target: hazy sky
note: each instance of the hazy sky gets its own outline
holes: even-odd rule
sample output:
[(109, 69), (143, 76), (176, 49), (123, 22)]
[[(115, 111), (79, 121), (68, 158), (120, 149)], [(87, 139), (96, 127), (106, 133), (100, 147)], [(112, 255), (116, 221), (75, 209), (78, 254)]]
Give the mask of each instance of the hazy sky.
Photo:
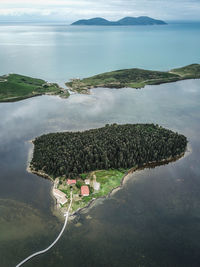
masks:
[(114, 20), (126, 16), (142, 16), (144, 15), (167, 20), (175, 20), (179, 19), (184, 20), (200, 20), (200, 0), (0, 0), (0, 20), (22, 20), (26, 19), (49, 20), (62, 20), (67, 22), (71, 22), (80, 18), (88, 18), (100, 16), (105, 18)]

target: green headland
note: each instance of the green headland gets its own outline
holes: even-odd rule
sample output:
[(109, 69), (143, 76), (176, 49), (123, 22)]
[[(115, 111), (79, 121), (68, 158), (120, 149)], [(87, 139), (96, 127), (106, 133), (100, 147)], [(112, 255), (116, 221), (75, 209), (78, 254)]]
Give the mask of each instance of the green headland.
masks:
[(63, 97), (68, 97), (69, 95), (68, 91), (63, 89), (60, 87), (55, 83), (50, 83), (43, 81), (45, 80), (38, 79), (16, 74), (10, 74), (8, 75), (0, 76), (0, 102), (12, 102), (17, 101), (28, 98), (40, 95), (47, 94), (59, 95)]
[[(31, 171), (41, 176), (47, 177), (56, 182), (56, 194), (61, 193), (61, 199), (64, 195), (66, 202), (60, 205), (65, 208), (68, 204), (67, 199), (69, 198), (70, 188), (73, 184), (74, 199), (73, 204), (73, 211), (87, 206), (90, 201), (99, 197), (104, 197), (121, 184), (124, 176), (130, 172), (142, 167), (166, 163), (177, 159), (184, 155), (187, 144), (187, 140), (185, 136), (153, 124), (128, 124), (122, 125), (112, 124), (101, 128), (88, 130), (83, 132), (74, 132), (52, 133), (40, 136), (33, 141), (34, 145), (33, 157), (29, 167)], [(86, 196), (82, 192), (82, 186), (87, 189)]]
[(66, 86), (72, 91), (79, 93), (89, 93), (89, 89), (100, 87), (111, 88), (123, 88), (127, 87), (134, 88), (141, 88), (147, 85), (154, 85), (178, 81), (186, 79), (193, 79), (200, 78), (200, 64), (192, 64), (181, 68), (173, 69), (169, 71), (165, 72), (159, 71), (145, 70), (136, 68), (119, 70), (108, 72), (90, 77), (82, 79), (73, 79), (69, 82), (66, 83)]
[[(139, 69), (135, 68), (131, 69), (118, 70), (97, 75), (88, 78), (80, 79), (73, 79), (65, 85), (72, 91), (78, 93), (88, 94), (90, 89), (99, 87), (112, 88), (122, 88), (126, 87), (135, 88), (141, 88), (147, 85), (153, 85), (172, 82), (188, 79), (195, 79), (200, 78), (200, 64), (193, 64), (177, 69), (173, 69), (167, 72), (156, 71)], [(66, 98), (70, 95), (68, 91), (62, 88), (56, 83), (49, 83), (43, 80), (29, 77), (17, 74), (10, 74), (8, 75), (0, 76), (0, 102), (13, 102), (36, 96), (45, 94), (56, 95)]]

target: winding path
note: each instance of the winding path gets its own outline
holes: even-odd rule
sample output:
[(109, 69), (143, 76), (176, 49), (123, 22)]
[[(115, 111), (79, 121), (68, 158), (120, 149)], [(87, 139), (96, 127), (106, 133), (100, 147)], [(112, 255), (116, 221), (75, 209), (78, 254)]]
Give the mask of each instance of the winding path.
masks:
[(45, 249), (35, 253), (31, 255), (22, 261), (18, 264), (15, 266), (17, 267), (21, 266), (26, 262), (30, 260), (32, 258), (38, 255), (43, 254), (45, 253), (53, 247), (58, 241), (62, 235), (66, 227), (68, 221), (69, 213), (72, 203), (73, 198), (72, 196), (72, 192), (71, 190), (70, 199), (70, 204), (67, 211), (64, 216), (65, 216), (65, 221), (63, 227), (61, 231), (55, 240), (50, 246)]

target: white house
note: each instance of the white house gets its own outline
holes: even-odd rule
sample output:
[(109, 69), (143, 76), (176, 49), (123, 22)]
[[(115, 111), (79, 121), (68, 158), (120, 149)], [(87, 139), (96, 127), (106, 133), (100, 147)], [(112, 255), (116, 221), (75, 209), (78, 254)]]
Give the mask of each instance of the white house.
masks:
[(86, 185), (90, 185), (90, 179), (85, 179), (85, 183)]

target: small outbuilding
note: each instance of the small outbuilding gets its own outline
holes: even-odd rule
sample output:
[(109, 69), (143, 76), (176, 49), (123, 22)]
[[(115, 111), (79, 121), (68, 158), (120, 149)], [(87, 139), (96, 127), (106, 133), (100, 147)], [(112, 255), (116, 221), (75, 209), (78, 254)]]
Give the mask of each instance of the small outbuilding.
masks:
[(89, 196), (89, 187), (86, 185), (82, 186), (81, 187), (81, 195), (84, 196)]
[(86, 185), (90, 185), (90, 179), (85, 179), (85, 183)]
[(95, 181), (94, 180), (93, 185), (94, 190), (99, 191), (100, 189), (100, 183)]

